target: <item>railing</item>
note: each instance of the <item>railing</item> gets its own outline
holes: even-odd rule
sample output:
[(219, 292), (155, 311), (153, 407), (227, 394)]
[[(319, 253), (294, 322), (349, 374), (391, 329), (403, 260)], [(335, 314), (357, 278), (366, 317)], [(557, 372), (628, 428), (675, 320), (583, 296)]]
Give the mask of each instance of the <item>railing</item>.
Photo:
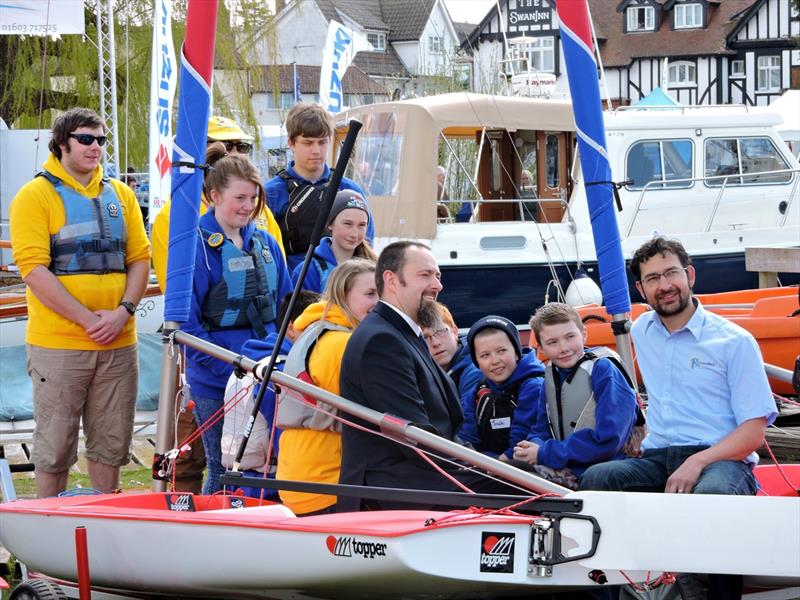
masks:
[(750, 106), (743, 104), (719, 104), (697, 105), (682, 105), (677, 104), (673, 105), (651, 105), (647, 106), (635, 105), (622, 105), (611, 111), (611, 114), (615, 114), (618, 112), (647, 111), (651, 109), (664, 110), (662, 109), (679, 110), (684, 114), (688, 110), (720, 109), (722, 108), (727, 109), (731, 108), (744, 109), (744, 112), (749, 112)]
[[(529, 208), (525, 205), (534, 204), (538, 206), (543, 204), (550, 205), (557, 203), (563, 208), (568, 219), (568, 221), (572, 221), (570, 210), (569, 202), (562, 198), (529, 198), (493, 199), (479, 198), (473, 201), (465, 200), (461, 202), (470, 202), (473, 206), (473, 213), (475, 222), (479, 222), (479, 209), (482, 204), (517, 204), (521, 215), (524, 214), (523, 210)], [(456, 200), (449, 202), (459, 202)], [(518, 222), (518, 219), (513, 220)]]
[[(415, 426), (412, 423), (388, 414), (378, 412), (278, 371), (273, 371), (270, 378), (273, 383), (284, 386), (317, 400), (331, 405), (340, 411), (380, 427), (384, 434), (399, 441), (422, 445), (435, 451), (476, 466), (526, 489), (541, 493), (550, 493), (562, 496), (569, 492), (568, 489), (502, 462)], [(259, 363), (181, 331), (175, 331), (173, 335), (176, 342), (198, 350), (252, 374), (261, 382), (267, 363)], [(174, 409), (166, 406), (162, 409), (159, 405), (159, 427), (168, 420), (161, 421), (162, 412)]]
[[(784, 226), (793, 200), (797, 195), (800, 184), (800, 177), (795, 176), (800, 172), (798, 168), (746, 173), (737, 173), (722, 175), (663, 180), (654, 180), (649, 182), (642, 188), (634, 210), (634, 214), (629, 224), (625, 236), (630, 236), (642, 207), (646, 193), (653, 190), (668, 191), (674, 191), (691, 187), (695, 182), (710, 183), (721, 182), (711, 213), (703, 231), (708, 233), (712, 226), (725, 191), (729, 188), (728, 183), (730, 179), (746, 180), (759, 177), (791, 174), (794, 180), (780, 224), (780, 227)], [(753, 181), (750, 185), (761, 185), (782, 183), (777, 181)], [(732, 189), (741, 189), (738, 184)], [(680, 184), (689, 184), (682, 188)]]

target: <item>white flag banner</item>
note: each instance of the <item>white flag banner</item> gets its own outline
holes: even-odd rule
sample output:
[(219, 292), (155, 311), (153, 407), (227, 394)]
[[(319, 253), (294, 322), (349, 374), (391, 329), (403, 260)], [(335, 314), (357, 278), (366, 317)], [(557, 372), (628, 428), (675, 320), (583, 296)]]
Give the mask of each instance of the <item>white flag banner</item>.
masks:
[(360, 51), (369, 51), (373, 48), (368, 42), (366, 37), (331, 19), (328, 29), (321, 70), (320, 81), (320, 102), (330, 113), (339, 113), (344, 107), (343, 99), (342, 79), (354, 56)]
[(171, 118), (176, 87), (178, 66), (175, 59), (171, 26), (172, 0), (155, 0), (153, 38), (153, 50), (151, 70), (151, 85), (149, 131), (149, 219), (151, 223), (171, 194), (171, 160), (173, 148)]
[(29, 0), (0, 0), (0, 35), (50, 35), (85, 34), (84, 17), (84, 0), (59, 0), (55, 1)]

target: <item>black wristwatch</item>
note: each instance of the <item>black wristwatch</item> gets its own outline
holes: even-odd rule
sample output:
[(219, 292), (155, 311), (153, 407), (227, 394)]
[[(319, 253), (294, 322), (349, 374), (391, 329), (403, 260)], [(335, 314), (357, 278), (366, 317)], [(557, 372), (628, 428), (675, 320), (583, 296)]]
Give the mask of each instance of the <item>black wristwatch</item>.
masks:
[(135, 314), (136, 309), (136, 305), (133, 303), (129, 301), (121, 301), (118, 305), (124, 307), (128, 313), (132, 316)]

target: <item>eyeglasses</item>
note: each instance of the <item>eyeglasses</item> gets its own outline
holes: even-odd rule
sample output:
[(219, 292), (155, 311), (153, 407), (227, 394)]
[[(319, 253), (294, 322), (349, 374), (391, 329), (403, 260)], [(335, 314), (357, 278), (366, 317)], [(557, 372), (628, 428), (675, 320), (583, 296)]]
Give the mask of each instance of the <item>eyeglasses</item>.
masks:
[(434, 338), (441, 340), (444, 336), (449, 330), (449, 328), (445, 327), (435, 331), (431, 334), (424, 334), (423, 337), (426, 343), (430, 343)]
[(683, 274), (688, 268), (688, 266), (683, 268), (673, 267), (661, 273), (653, 273), (648, 275), (641, 279), (643, 284), (648, 287), (654, 287), (660, 284), (661, 277), (665, 278), (668, 283), (676, 283), (681, 279)]
[(231, 141), (225, 141), (224, 143), (227, 152), (231, 152), (235, 149), (239, 153), (244, 154), (248, 154), (252, 151), (252, 146), (250, 143), (241, 141), (237, 142)]
[(107, 140), (107, 136), (104, 135), (98, 136), (82, 133), (72, 133), (67, 136), (78, 141), (79, 144), (86, 146), (91, 146), (93, 142), (97, 141), (99, 146), (104, 146)]

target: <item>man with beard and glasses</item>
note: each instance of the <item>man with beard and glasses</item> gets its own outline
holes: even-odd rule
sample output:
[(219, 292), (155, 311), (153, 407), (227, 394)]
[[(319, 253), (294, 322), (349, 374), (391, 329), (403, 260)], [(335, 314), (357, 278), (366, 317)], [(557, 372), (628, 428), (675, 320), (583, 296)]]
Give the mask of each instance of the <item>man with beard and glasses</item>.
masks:
[[(433, 358), (423, 337), (420, 322), (420, 311), (431, 310), (427, 305), (434, 302), (442, 288), (437, 261), (428, 246), (414, 241), (398, 241), (387, 246), (378, 257), (375, 276), (380, 301), (355, 330), (346, 347), (340, 372), (340, 389), (343, 397), (377, 411), (391, 414), (449, 440), (456, 441), (456, 433), (464, 420), (456, 386)], [(413, 450), (374, 433), (345, 425), (342, 434), (342, 463), (340, 484), (449, 491), (460, 491), (457, 486), (439, 473)], [(473, 490), (511, 493), (515, 491), (481, 475), (443, 464), (440, 466)], [(340, 497), (338, 511), (359, 510), (362, 499)], [(370, 504), (382, 509), (409, 508), (408, 504), (383, 500)], [(358, 420), (359, 425), (371, 430), (376, 428)]]
[[(579, 489), (677, 493), (754, 495), (757, 488), (752, 470), (758, 459), (755, 450), (763, 444), (766, 427), (773, 422), (777, 414), (757, 343), (748, 332), (720, 316), (706, 311), (692, 293), (696, 272), (680, 241), (657, 237), (647, 242), (634, 253), (630, 265), (638, 290), (653, 309), (636, 320), (631, 331), (643, 380), (648, 393), (648, 436), (643, 440), (641, 457), (604, 463), (590, 467), (583, 475)], [(741, 596), (741, 576), (709, 576), (709, 598), (735, 598)]]

